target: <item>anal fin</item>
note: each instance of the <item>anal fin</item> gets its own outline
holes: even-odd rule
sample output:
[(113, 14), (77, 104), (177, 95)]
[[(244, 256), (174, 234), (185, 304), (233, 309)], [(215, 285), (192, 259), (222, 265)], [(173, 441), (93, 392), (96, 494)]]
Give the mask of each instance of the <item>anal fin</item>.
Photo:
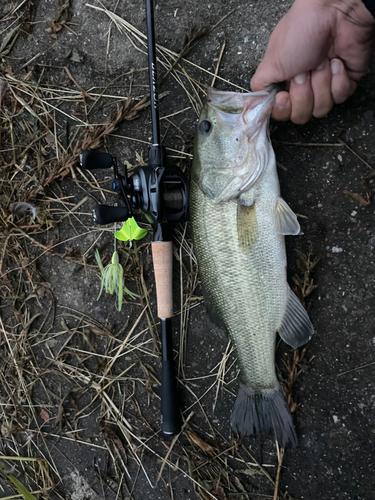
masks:
[(295, 349), (307, 343), (311, 338), (314, 333), (313, 326), (306, 311), (296, 296), (288, 286), (287, 307), (281, 325), (278, 329), (278, 332), (283, 341)]
[(277, 233), (284, 235), (296, 235), (300, 233), (300, 226), (297, 217), (289, 206), (282, 198), (278, 198), (276, 203), (275, 212), (275, 228)]

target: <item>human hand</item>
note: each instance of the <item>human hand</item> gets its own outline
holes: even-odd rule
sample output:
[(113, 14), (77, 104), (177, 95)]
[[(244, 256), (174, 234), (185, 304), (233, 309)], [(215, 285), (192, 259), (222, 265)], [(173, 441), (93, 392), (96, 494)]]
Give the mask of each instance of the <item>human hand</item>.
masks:
[(368, 61), (373, 49), (375, 19), (360, 0), (296, 0), (292, 7), (278, 24), (272, 34), (264, 57), (251, 81), (251, 87), (253, 91), (261, 90), (273, 83), (290, 82), (289, 92), (283, 91), (277, 94), (271, 117), (277, 120), (290, 120), (297, 124), (304, 124), (312, 117), (323, 117), (329, 112), (334, 103), (342, 103), (355, 91), (358, 82), (368, 71)]

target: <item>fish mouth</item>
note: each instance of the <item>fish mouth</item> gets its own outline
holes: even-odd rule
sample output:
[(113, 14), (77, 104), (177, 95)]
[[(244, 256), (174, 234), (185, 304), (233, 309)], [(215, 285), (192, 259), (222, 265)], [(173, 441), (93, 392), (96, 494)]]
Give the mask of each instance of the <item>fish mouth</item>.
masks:
[(275, 86), (271, 86), (267, 89), (255, 92), (242, 93), (229, 91), (224, 91), (218, 90), (212, 87), (207, 87), (207, 102), (208, 106), (222, 112), (230, 114), (240, 114), (244, 115), (245, 123), (247, 122), (246, 117), (249, 111), (259, 108), (265, 111), (265, 109), (269, 110), (279, 89)]
[(259, 96), (266, 96), (270, 94), (270, 90), (267, 89), (255, 92), (245, 92), (223, 91), (219, 90), (212, 87), (207, 87), (207, 99), (211, 99), (215, 105), (221, 102), (225, 102), (235, 97), (242, 96), (250, 96), (254, 97)]
[(212, 87), (207, 88), (207, 105), (222, 117), (223, 121), (227, 121), (233, 125), (242, 125), (255, 124), (247, 129), (246, 133), (251, 141), (256, 136), (260, 126), (269, 119), (274, 102), (276, 94), (279, 90), (279, 86), (272, 85), (266, 89), (261, 91), (244, 93), (217, 90)]
[[(268, 121), (277, 91), (275, 87), (261, 91), (245, 93), (231, 92), (217, 90), (211, 87), (207, 93), (207, 105), (213, 109), (222, 123), (226, 123), (228, 127), (233, 128), (240, 127), (242, 137), (247, 143), (247, 150), (241, 161), (231, 167), (233, 177), (227, 182), (219, 182), (218, 171), (209, 181), (215, 185), (215, 189), (210, 189), (209, 196), (214, 203), (219, 203), (238, 198), (255, 184), (267, 166), (269, 159), (269, 153), (268, 148), (257, 148), (257, 142), (267, 140), (268, 135), (267, 126)], [(249, 171), (249, 165), (253, 166)]]

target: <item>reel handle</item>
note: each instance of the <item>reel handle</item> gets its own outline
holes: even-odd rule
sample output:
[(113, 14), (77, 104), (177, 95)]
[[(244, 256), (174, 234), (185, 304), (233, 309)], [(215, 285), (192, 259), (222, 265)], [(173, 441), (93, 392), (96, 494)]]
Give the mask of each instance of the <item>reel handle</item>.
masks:
[(101, 169), (107, 169), (113, 167), (114, 162), (113, 158), (111, 154), (94, 150), (86, 150), (81, 153), (80, 158), (80, 163), (81, 167), (88, 170)]
[(117, 207), (101, 204), (95, 207), (93, 211), (93, 218), (95, 223), (102, 225), (104, 225), (116, 222), (126, 221), (131, 215), (128, 208), (124, 206), (119, 206)]

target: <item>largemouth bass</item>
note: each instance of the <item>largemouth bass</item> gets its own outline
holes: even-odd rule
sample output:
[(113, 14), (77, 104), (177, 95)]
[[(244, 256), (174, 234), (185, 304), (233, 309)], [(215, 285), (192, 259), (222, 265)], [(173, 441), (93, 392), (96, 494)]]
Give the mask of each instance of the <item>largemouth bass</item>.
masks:
[(275, 158), (268, 132), (268, 124), (276, 90), (247, 93), (222, 92), (210, 88), (198, 124), (195, 140), (191, 187), (191, 222), (195, 252), (207, 307), (228, 332), (234, 344), (240, 370), (239, 377), (240, 385), (232, 416), (232, 428), (243, 435), (255, 435), (264, 431), (273, 435), (282, 447), (297, 445), (297, 439), (290, 412), (281, 390), (275, 371), (275, 341), (277, 332), (286, 343), (296, 348), (306, 343), (313, 334), (313, 327), (305, 310), (287, 283), (284, 235), (297, 235), (301, 230), (296, 216), (280, 195)]

